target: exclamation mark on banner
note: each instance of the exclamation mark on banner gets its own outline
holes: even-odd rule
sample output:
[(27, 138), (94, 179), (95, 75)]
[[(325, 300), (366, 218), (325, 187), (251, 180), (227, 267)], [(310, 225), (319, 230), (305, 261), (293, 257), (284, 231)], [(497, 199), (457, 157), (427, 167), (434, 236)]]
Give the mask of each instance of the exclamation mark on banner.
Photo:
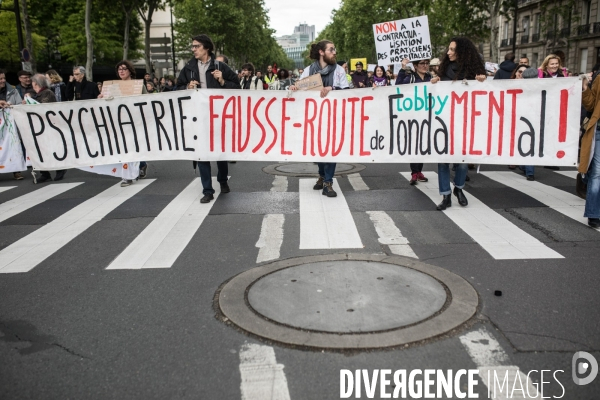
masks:
[[(559, 129), (558, 136), (559, 143), (562, 143), (566, 141), (567, 129), (567, 120), (568, 98), (568, 90), (561, 90), (560, 107)], [(557, 151), (557, 157), (560, 159), (564, 157), (566, 153), (562, 150)]]

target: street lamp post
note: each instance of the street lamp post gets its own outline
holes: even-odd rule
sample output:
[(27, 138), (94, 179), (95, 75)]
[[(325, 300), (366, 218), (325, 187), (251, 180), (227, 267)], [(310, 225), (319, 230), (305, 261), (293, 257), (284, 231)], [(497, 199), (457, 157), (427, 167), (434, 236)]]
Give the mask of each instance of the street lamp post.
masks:
[(513, 35), (512, 52), (516, 55), (517, 26), (518, 6), (518, 0), (514, 0), (513, 6), (514, 6), (513, 30)]

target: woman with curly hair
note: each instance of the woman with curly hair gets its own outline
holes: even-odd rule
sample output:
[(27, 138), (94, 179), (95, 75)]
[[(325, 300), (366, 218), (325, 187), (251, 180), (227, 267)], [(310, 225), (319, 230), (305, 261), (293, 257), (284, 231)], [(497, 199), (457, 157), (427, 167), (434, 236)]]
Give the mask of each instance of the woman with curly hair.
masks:
[[(441, 81), (475, 80), (482, 82), (486, 80), (486, 73), (484, 64), (475, 46), (469, 39), (461, 37), (456, 37), (451, 40), (446, 54), (440, 65), (439, 72)], [(443, 201), (437, 206), (437, 210), (444, 210), (452, 205), (451, 196), (452, 193), (456, 196), (460, 205), (464, 207), (468, 205), (468, 201), (462, 191), (467, 177), (468, 165), (463, 163), (455, 164), (456, 170), (454, 180), (454, 188), (453, 192), (451, 191), (450, 182), (450, 170), (449, 163), (438, 163), (438, 174), (439, 192), (443, 197)]]

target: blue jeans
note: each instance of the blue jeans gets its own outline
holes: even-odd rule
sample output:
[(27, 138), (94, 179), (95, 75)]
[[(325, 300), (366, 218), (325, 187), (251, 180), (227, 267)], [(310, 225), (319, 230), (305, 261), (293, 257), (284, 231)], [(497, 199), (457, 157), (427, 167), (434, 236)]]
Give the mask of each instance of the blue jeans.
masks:
[(519, 166), (519, 169), (523, 171), (524, 171), (526, 176), (534, 176), (534, 166), (530, 165), (526, 165), (524, 166)]
[[(440, 195), (447, 195), (451, 194), (450, 179), (450, 170), (449, 163), (438, 163), (438, 177), (439, 191)], [(456, 168), (454, 180), (454, 186), (459, 189), (462, 189), (464, 186), (468, 170), (468, 164), (464, 164), (454, 164)]]
[(585, 208), (584, 217), (591, 218), (600, 218), (600, 131), (596, 129), (595, 136), (595, 145), (593, 157), (586, 175), (587, 185), (587, 191)]
[(324, 182), (327, 182), (332, 183), (333, 181), (333, 176), (334, 176), (337, 163), (316, 163), (318, 164), (318, 168), (319, 176), (324, 178)]
[[(211, 163), (207, 161), (200, 161), (197, 163), (203, 188), (203, 194), (206, 195), (216, 193), (212, 186), (211, 169)], [(221, 183), (227, 182), (228, 178), (228, 165), (227, 161), (217, 161), (218, 172), (217, 173), (217, 181)]]

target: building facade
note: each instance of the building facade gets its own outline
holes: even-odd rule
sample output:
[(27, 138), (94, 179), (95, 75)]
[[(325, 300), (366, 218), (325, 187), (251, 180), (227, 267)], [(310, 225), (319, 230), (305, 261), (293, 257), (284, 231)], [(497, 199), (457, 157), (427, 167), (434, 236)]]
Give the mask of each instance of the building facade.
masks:
[(276, 38), (277, 43), (282, 47), (287, 56), (293, 60), (296, 68), (303, 68), (304, 64), (304, 60), (301, 54), (306, 50), (308, 45), (313, 42), (316, 36), (315, 25), (308, 25), (304, 23), (294, 27), (294, 34), (281, 36)]
[(600, 62), (600, 0), (573, 0), (559, 3), (555, 1), (533, 0), (518, 0), (516, 32), (514, 28), (514, 21), (503, 16), (498, 17), (498, 60), (492, 60), (498, 62), (503, 61), (506, 53), (511, 52), (515, 49), (516, 57), (528, 57), (531, 66), (539, 67), (546, 56), (550, 54), (564, 55), (563, 65), (571, 72), (578, 73), (590, 72), (595, 64)]

